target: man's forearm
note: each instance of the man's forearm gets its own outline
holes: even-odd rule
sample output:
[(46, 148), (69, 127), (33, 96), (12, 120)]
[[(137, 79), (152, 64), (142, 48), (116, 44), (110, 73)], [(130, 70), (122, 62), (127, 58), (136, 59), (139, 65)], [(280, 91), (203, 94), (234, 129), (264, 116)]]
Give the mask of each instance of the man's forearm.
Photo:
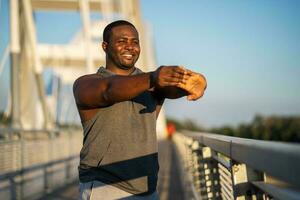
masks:
[(155, 91), (157, 95), (161, 98), (175, 99), (180, 98), (184, 96), (187, 96), (188, 94), (188, 92), (180, 88), (173, 86), (166, 86), (168, 87), (155, 88)]
[(151, 87), (150, 84), (150, 74), (152, 73), (144, 73), (142, 74), (130, 76), (118, 76), (110, 77), (110, 78), (107, 83), (107, 88), (103, 94), (103, 96), (106, 102), (111, 103), (119, 102), (129, 100), (137, 96), (141, 93), (147, 90)]

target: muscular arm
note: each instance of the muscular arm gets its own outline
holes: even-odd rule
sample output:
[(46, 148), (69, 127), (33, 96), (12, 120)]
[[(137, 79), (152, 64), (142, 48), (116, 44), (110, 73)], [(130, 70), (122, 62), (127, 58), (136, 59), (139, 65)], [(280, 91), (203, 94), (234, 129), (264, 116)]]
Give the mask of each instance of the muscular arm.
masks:
[(73, 91), (77, 106), (80, 108), (92, 109), (102, 107), (113, 104), (119, 102), (129, 100), (137, 96), (141, 93), (147, 90), (152, 86), (163, 87), (174, 86), (184, 82), (184, 74), (186, 73), (182, 68), (176, 67), (165, 66), (153, 72), (130, 76), (121, 76), (117, 75), (105, 78), (102, 78), (95, 74), (83, 76), (76, 80), (73, 87)]
[(172, 99), (184, 96), (188, 96), (190, 100), (195, 100), (201, 97), (199, 94), (204, 94), (198, 92), (199, 85), (198, 76), (191, 76), (191, 73), (179, 67), (169, 66), (164, 66), (153, 72), (130, 76), (121, 76), (117, 75), (105, 78), (102, 78), (95, 74), (83, 76), (76, 80), (73, 86), (73, 92), (82, 122), (92, 118), (99, 108), (114, 104), (115, 103), (132, 99), (153, 86), (154, 91), (157, 98), (161, 103), (157, 106), (156, 111), (157, 115), (158, 115), (165, 98), (170, 98)]
[(73, 87), (73, 91), (76, 102), (79, 107), (91, 108), (95, 108), (102, 107), (113, 104), (117, 102), (125, 101), (133, 98), (150, 88), (150, 73), (141, 74), (130, 76), (118, 76), (118, 75), (105, 78), (102, 78), (95, 74), (83, 76), (76, 80)]

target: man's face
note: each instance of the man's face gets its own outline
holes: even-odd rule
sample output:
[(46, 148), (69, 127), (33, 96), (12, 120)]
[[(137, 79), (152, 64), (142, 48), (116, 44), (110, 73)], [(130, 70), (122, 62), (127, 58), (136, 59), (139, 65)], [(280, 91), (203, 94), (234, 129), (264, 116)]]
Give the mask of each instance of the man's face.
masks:
[(138, 59), (140, 52), (138, 33), (134, 27), (127, 25), (121, 25), (123, 26), (118, 26), (113, 28), (111, 32), (113, 32), (112, 33), (109, 40), (105, 45), (105, 41), (103, 46), (107, 45), (104, 48), (108, 56), (107, 59), (113, 63), (116, 67), (123, 69), (131, 69), (135, 64)]

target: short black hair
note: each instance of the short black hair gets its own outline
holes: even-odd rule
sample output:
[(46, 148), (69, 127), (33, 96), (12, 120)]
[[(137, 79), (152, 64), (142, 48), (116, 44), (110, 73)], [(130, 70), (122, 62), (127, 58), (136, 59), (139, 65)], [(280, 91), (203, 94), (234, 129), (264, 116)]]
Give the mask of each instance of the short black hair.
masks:
[(118, 26), (127, 25), (131, 26), (136, 30), (137, 30), (135, 26), (131, 23), (125, 20), (118, 20), (113, 22), (112, 22), (106, 26), (103, 32), (103, 41), (105, 42), (109, 42), (110, 36), (111, 36), (111, 32), (113, 28)]

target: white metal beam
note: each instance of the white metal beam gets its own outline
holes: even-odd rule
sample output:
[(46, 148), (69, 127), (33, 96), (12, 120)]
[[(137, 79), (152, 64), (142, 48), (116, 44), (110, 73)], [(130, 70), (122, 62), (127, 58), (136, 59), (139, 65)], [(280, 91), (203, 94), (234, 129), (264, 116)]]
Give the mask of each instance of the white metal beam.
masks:
[(42, 67), (39, 58), (38, 53), (36, 49), (37, 44), (36, 31), (34, 22), (32, 14), (33, 14), (32, 9), (30, 2), (31, 1), (23, 0), (22, 0), (25, 19), (26, 24), (25, 24), (27, 36), (31, 47), (31, 51), (33, 56), (34, 66), (35, 73), (41, 73), (42, 71)]
[[(86, 68), (86, 56), (85, 49), (83, 45), (74, 44), (66, 45), (55, 45), (43, 44), (39, 44), (37, 48), (40, 55), (41, 61), (43, 66), (52, 67), (52, 68), (61, 67), (67, 67)], [(93, 66), (92, 70), (94, 70), (94, 66), (98, 67), (105, 64), (105, 57), (104, 53), (100, 50), (100, 44), (92, 44), (91, 47), (90, 55), (92, 56), (93, 60)]]
[(53, 125), (50, 121), (50, 117), (47, 105), (46, 104), (45, 91), (43, 79), (42, 74), (42, 67), (37, 49), (37, 42), (35, 24), (34, 24), (32, 7), (31, 6), (31, 2), (27, 0), (22, 0), (22, 4), (23, 12), (25, 19), (26, 35), (30, 45), (33, 58), (33, 63), (34, 67), (33, 71), (36, 79), (36, 83), (40, 100), (40, 101), (42, 108), (44, 120), (44, 124), (45, 128), (51, 127)]
[[(31, 0), (32, 4), (33, 10), (71, 10), (78, 11), (80, 8), (78, 2), (78, 0)], [(88, 3), (91, 10), (92, 11), (98, 11), (98, 12), (102, 11), (103, 7), (103, 4), (104, 0), (84, 0)]]
[(19, 26), (19, 1), (17, 0), (10, 0), (10, 48), (11, 52), (16, 53), (20, 53), (20, 49)]
[(11, 0), (10, 3), (10, 48), (11, 70), (11, 105), (10, 103), (11, 108), (12, 122), (12, 126), (15, 128), (20, 128), (21, 124), (20, 123), (20, 93), (19, 68), (20, 64), (19, 60), (20, 56), (20, 40), (19, 19), (19, 1), (17, 0)]
[(80, 14), (81, 14), (83, 29), (83, 33), (85, 44), (85, 45), (86, 65), (88, 74), (93, 72), (93, 57), (91, 53), (91, 43), (90, 24), (90, 14), (88, 1), (84, 0), (79, 0)]

